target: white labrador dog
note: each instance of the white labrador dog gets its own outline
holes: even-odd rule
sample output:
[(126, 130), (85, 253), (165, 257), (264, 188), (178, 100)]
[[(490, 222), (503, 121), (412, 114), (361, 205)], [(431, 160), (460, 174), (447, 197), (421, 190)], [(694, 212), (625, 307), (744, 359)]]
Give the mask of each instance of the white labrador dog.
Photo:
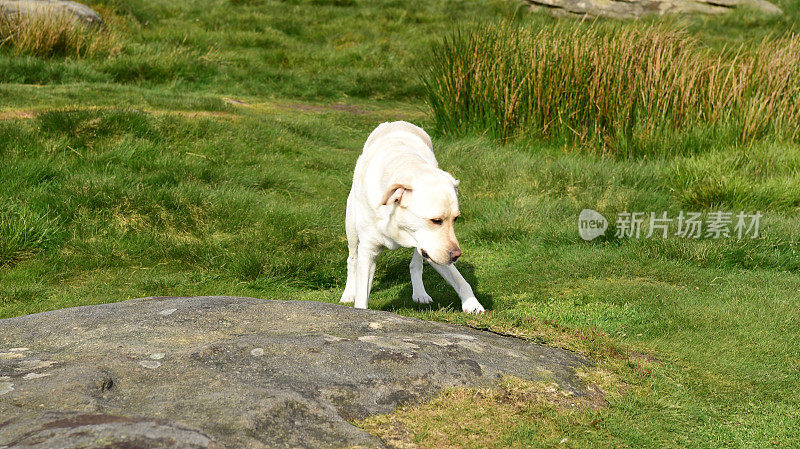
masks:
[(480, 314), (485, 310), (475, 297), (472, 289), (453, 264), (462, 255), (454, 231), (454, 223), (459, 215), (457, 192), (459, 181), (439, 168), (433, 152), (431, 139), (424, 130), (408, 122), (398, 121), (380, 125), (371, 133), (357, 162), (352, 187), (347, 201), (346, 228), (349, 250), (346, 285), (341, 300), (342, 304), (354, 302), (356, 308), (367, 308), (377, 257), (384, 248), (416, 247), (410, 265), (414, 301), (423, 304), (431, 303), (432, 299), (426, 292), (422, 281), (423, 259), (427, 260), (455, 290), (461, 299), (463, 312)]

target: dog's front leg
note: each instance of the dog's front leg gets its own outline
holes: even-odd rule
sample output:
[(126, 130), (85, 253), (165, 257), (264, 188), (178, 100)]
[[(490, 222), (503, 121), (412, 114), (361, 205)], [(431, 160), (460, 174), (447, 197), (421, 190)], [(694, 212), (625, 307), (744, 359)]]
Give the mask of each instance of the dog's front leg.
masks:
[(368, 299), (372, 284), (374, 274), (376, 267), (376, 259), (381, 250), (376, 246), (363, 243), (359, 243), (357, 252), (355, 296), (354, 308), (368, 309)]
[(483, 307), (476, 298), (470, 285), (463, 277), (457, 269), (454, 264), (444, 265), (437, 264), (431, 261), (430, 263), (436, 270), (455, 290), (462, 302), (462, 310), (467, 313), (482, 313), (485, 311)]
[(409, 266), (412, 285), (412, 297), (413, 301), (422, 304), (429, 304), (432, 302), (432, 298), (427, 293), (424, 287), (422, 278), (423, 268), (423, 259), (419, 252), (416, 249), (413, 253), (412, 259)]

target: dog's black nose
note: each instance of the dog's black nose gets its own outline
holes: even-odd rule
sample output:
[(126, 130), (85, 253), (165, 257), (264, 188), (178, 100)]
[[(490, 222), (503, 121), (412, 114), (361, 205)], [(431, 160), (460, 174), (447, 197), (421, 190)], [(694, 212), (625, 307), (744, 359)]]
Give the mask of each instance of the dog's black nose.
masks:
[(423, 257), (427, 259), (429, 258), (429, 254), (423, 249), (421, 251), (422, 258)]
[(459, 249), (454, 249), (449, 252), (451, 263), (455, 263), (462, 253)]

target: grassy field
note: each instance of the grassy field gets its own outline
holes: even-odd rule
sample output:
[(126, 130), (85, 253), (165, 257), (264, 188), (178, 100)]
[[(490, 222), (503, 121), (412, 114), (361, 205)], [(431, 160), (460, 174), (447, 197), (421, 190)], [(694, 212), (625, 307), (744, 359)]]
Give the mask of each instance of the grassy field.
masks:
[[(477, 317), (461, 315), (457, 295), (429, 268), (424, 277), (435, 304), (426, 308), (411, 302), (407, 250), (385, 253), (379, 260), (370, 306), (407, 315), (495, 330), (582, 352), (598, 363), (588, 379), (607, 390), (605, 407), (567, 407), (545, 394), (510, 382), (495, 391), (454, 390), (431, 401), (359, 423), (374, 433), (424, 447), (796, 447), (800, 429), (800, 144), (769, 136), (746, 143), (725, 139), (709, 140), (695, 150), (606, 157), (569, 142), (518, 139), (504, 144), (477, 132), (438, 134), (420, 73), (428, 50), (454, 29), (510, 20), (532, 28), (553, 25), (549, 16), (528, 14), (512, 1), (223, 0), (213, 1), (112, 0), (98, 7), (108, 18), (115, 45), (95, 54), (66, 51), (34, 56), (7, 44), (0, 51), (0, 318), (66, 307), (159, 295), (243, 295), (266, 298), (338, 302), (345, 279), (344, 207), (354, 165), (367, 134), (381, 121), (405, 119), (431, 130), (440, 165), (460, 180), (462, 219), (456, 228), (464, 253), (458, 265), (490, 313)], [(613, 220), (619, 212), (763, 212), (760, 239), (615, 238), (612, 234), (589, 243), (580, 239), (575, 221), (583, 208), (593, 208)], [(671, 22), (664, 26), (683, 29), (711, 52), (739, 45), (750, 46), (800, 30), (800, 5), (786, 0), (782, 19), (747, 14)], [(454, 417), (467, 414), (474, 424), (459, 427)]]

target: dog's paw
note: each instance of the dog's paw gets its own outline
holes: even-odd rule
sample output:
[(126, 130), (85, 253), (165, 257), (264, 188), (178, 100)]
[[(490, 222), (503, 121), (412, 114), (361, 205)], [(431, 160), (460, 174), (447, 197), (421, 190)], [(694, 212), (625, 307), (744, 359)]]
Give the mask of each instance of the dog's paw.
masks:
[(422, 294), (415, 293), (413, 294), (412, 295), (412, 300), (417, 303), (422, 304), (428, 304), (432, 303), (433, 299), (426, 293), (420, 293)]
[(346, 304), (350, 303), (354, 303), (355, 298), (355, 294), (353, 293), (348, 292), (344, 292), (340, 300), (340, 303), (344, 303)]
[(485, 310), (481, 304), (479, 303), (477, 299), (473, 297), (466, 300), (462, 302), (462, 308), (463, 312), (473, 314), (482, 314)]

